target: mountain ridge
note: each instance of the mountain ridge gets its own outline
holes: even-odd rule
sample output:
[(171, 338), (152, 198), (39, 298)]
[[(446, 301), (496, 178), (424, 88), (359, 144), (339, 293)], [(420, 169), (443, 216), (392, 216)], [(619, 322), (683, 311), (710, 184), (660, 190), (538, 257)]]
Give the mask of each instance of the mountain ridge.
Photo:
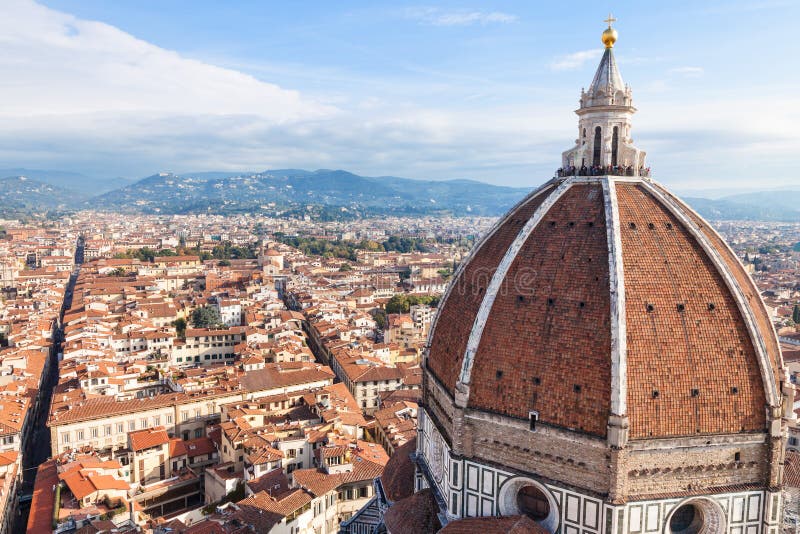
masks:
[(7, 217), (16, 217), (30, 211), (43, 210), (49, 211), (70, 209), (81, 197), (73, 191), (24, 176), (11, 176), (0, 178), (0, 216)]
[[(209, 171), (181, 174), (162, 172), (133, 181), (115, 189), (91, 196), (77, 188), (72, 189), (51, 183), (79, 174), (44, 171), (49, 180), (15, 176), (0, 179), (0, 213), (5, 215), (42, 210), (63, 210), (94, 209), (132, 213), (178, 214), (201, 213), (225, 214), (255, 212), (278, 216), (309, 216), (324, 218), (345, 218), (388, 215), (473, 215), (500, 216), (533, 189), (493, 185), (469, 179), (421, 180), (389, 176), (366, 177), (344, 170), (319, 169), (312, 171), (300, 169), (275, 169), (248, 173)], [(711, 220), (746, 220), (800, 222), (800, 188), (744, 192), (713, 199), (688, 196), (681, 197), (704, 217)]]
[(343, 213), (365, 214), (405, 214), (445, 212), (457, 215), (500, 215), (530, 189), (506, 187), (464, 180), (415, 180), (390, 176), (376, 177), (364, 177), (341, 169), (308, 171), (300, 169), (275, 169), (235, 176), (183, 175), (161, 173), (144, 178), (135, 183), (90, 199), (89, 204), (114, 209), (161, 213), (218, 212), (232, 212), (257, 209), (279, 212), (296, 210), (308, 205), (342, 209)]

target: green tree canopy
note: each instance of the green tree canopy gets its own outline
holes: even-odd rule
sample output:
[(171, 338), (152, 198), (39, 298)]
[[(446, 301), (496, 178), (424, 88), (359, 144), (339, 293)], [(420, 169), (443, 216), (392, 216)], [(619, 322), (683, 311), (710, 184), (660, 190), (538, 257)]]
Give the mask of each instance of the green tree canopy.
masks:
[(206, 305), (197, 308), (192, 312), (191, 319), (191, 324), (196, 328), (212, 328), (221, 324), (221, 318), (218, 309), (213, 306)]
[(172, 322), (176, 330), (177, 336), (181, 339), (185, 339), (185, 334), (187, 326), (187, 320), (181, 317)]
[(428, 305), (434, 307), (438, 306), (439, 297), (434, 296), (420, 295), (398, 294), (390, 298), (385, 307), (386, 313), (409, 313), (411, 305)]

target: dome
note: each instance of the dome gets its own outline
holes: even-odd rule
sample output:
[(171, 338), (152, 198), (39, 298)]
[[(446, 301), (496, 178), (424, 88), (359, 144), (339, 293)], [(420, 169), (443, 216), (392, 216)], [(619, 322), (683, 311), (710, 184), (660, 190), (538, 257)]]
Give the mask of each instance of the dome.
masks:
[[(581, 94), (576, 144), (564, 153), (558, 175), (522, 199), (475, 246), (455, 274), (441, 300), (423, 358), (423, 390), (418, 419), (415, 488), (432, 488), (445, 532), (490, 531), (490, 522), (523, 517), (550, 533), (596, 533), (607, 534), (772, 533), (781, 530), (784, 450), (789, 426), (794, 424), (794, 385), (788, 380), (772, 323), (753, 281), (725, 241), (695, 212), (651, 177), (645, 154), (631, 139), (632, 90), (623, 83), (609, 40), (591, 86)], [(609, 14), (607, 37), (614, 37)]]
[[(781, 403), (782, 364), (776, 336), (755, 284), (723, 240), (701, 217), (656, 182), (642, 177), (577, 176), (552, 180), (528, 196), (500, 220), (463, 263), (443, 299), (430, 336), (426, 363), (429, 391), (435, 382), (460, 408), (526, 420), (605, 439), (610, 428), (621, 425), (629, 440), (766, 431)], [(444, 416), (439, 419), (447, 436), (455, 433)]]

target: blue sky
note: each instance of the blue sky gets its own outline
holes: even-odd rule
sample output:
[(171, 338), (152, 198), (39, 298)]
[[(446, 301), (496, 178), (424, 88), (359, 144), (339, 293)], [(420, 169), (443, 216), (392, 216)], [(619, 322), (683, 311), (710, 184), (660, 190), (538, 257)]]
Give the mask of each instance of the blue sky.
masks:
[(800, 4), (794, 1), (636, 2), (571, 2), (568, 9), (555, 3), (513, 2), (468, 3), (192, 1), (6, 0), (0, 26), (0, 97), (0, 166), (71, 170), (103, 178), (144, 176), (157, 171), (260, 170), (271, 168), (341, 168), (368, 175), (392, 175), (431, 179), (470, 178), (504, 185), (533, 186), (548, 178), (574, 140), (577, 118), (573, 113), (581, 87), (589, 84), (602, 49), (599, 39), (608, 10), (615, 12), (620, 39), (615, 50), (624, 79), (634, 90), (634, 141), (646, 151), (658, 180), (677, 188), (770, 187), (800, 185), (788, 170), (797, 167), (800, 137), (799, 53), (795, 27)]

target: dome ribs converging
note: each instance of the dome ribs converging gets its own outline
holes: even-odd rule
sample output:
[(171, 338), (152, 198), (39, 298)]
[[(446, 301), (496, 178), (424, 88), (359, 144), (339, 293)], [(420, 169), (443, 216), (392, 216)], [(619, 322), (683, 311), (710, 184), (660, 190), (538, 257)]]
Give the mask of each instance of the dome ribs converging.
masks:
[(711, 259), (688, 229), (660, 202), (641, 185), (618, 183), (616, 187), (619, 210), (626, 296), (627, 354), (627, 400), (631, 439), (764, 430), (766, 424), (765, 395), (757, 354), (734, 297)]
[(649, 180), (605, 177), (572, 177), (550, 186), (522, 202), (476, 247), (443, 300), (426, 360), (432, 373), (454, 395), (460, 390), (460, 406), (526, 420), (533, 411), (543, 423), (605, 438), (610, 425), (623, 425), (630, 439), (765, 431), (768, 405), (774, 404), (780, 359), (772, 331), (749, 277), (727, 247), (702, 219)]
[(575, 183), (562, 194), (532, 231), (512, 262), (492, 305), (490, 316), (483, 329), (471, 373), (469, 407), (527, 419), (529, 411), (536, 410), (542, 422), (605, 437), (610, 405), (610, 339), (608, 251), (603, 189), (600, 184)]
[(442, 300), (442, 305), (431, 331), (429, 352), (437, 356), (427, 360), (427, 364), (432, 373), (450, 390), (455, 388), (461, 368), (468, 340), (464, 333), (472, 329), (478, 310), (485, 296), (486, 289), (504, 254), (525, 224), (552, 190), (552, 186), (545, 186), (522, 202), (499, 222), (476, 247), (456, 275)]

